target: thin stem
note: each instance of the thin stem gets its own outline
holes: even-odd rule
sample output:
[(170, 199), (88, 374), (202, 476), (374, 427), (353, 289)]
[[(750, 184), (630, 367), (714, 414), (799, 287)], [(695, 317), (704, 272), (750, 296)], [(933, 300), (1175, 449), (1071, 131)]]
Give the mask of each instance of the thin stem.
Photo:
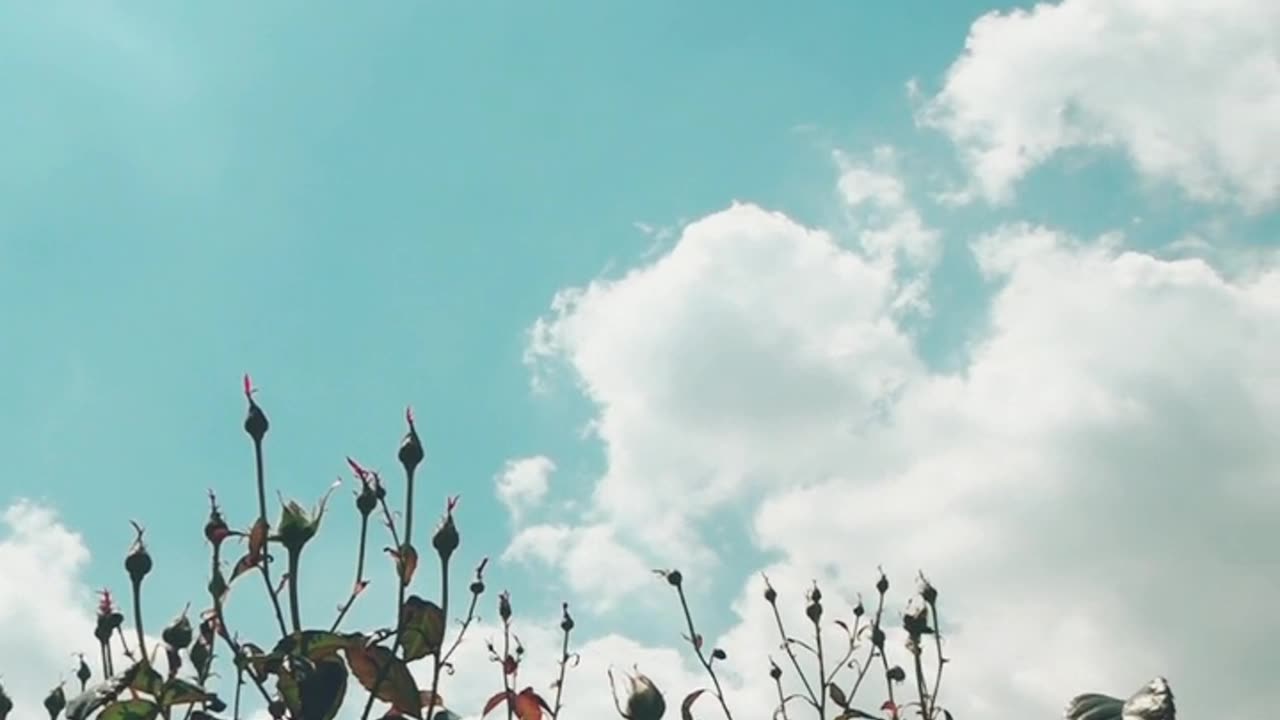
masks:
[(701, 645), (697, 640), (698, 636), (692, 618), (682, 584), (677, 584), (676, 588), (689, 631), (690, 640), (694, 647), (698, 659), (711, 678), (715, 689), (715, 693), (727, 720), (732, 720), (732, 714), (727, 705), (720, 682), (711, 663), (703, 653)]
[[(269, 527), (267, 517), (265, 487), (265, 478), (262, 441), (258, 438), (253, 438), (257, 489), (259, 508), (259, 522), (265, 527)], [(271, 578), (269, 566), (269, 554), (264, 544), (263, 551), (264, 555), (259, 562), (259, 567), (269, 596), (272, 602), (277, 621), (282, 637), (288, 635), (277, 592)]]
[(937, 667), (933, 689), (933, 692), (930, 699), (929, 718), (932, 718), (936, 714), (940, 683), (942, 678), (943, 666), (947, 661), (942, 653), (940, 621), (936, 608), (936, 602), (930, 602), (929, 607), (933, 616), (934, 624), (934, 634), (935, 646), (937, 654)]
[(565, 676), (567, 667), (570, 657), (568, 650), (569, 640), (572, 627), (571, 623), (568, 619), (567, 602), (564, 609), (566, 620), (562, 623), (563, 631), (562, 651), (561, 655), (559, 676), (556, 682), (556, 693), (553, 705), (552, 716), (553, 720), (557, 719), (562, 706), (562, 695)]
[[(217, 633), (232, 652), (234, 660), (238, 660), (242, 655), (242, 648), (231, 635), (225, 620), (222, 598), (218, 595), (214, 594), (212, 598)], [(271, 700), (270, 696), (265, 687), (254, 673), (249, 675), (265, 701), (269, 704)], [(239, 663), (237, 663), (238, 672), (237, 676), (236, 699), (237, 703), (234, 717), (238, 720), (239, 714), (239, 705), (240, 687), (243, 683), (243, 670), (239, 669)], [(220, 563), (220, 545), (214, 545), (211, 560), (215, 573)]]
[(300, 551), (290, 548), (288, 556), (289, 569), (288, 582), (289, 599), (291, 619), (294, 632), (299, 635), (302, 633), (301, 626), (298, 588), (299, 584), (298, 575), (300, 567)]
[(782, 645), (796, 672), (801, 679), (808, 694), (807, 699), (816, 710), (819, 705), (809, 680), (801, 668), (785, 630), (776, 602), (770, 602), (776, 625), (782, 641)]
[[(397, 547), (401, 560), (399, 567), (403, 568), (403, 552), (406, 547), (411, 547), (411, 535), (413, 511), (413, 495), (414, 473), (412, 468), (406, 468), (406, 485), (405, 536), (403, 545), (399, 543), (391, 514), (384, 499), (381, 504), (387, 519), (387, 523)], [(403, 625), (403, 609), (407, 584), (401, 570), (397, 579), (398, 585), (396, 612), (396, 632), (391, 651), (393, 659), (400, 647)], [(391, 663), (386, 663), (378, 674), (361, 716), (362, 720), (367, 720), (376, 696), (389, 672)]]
[(826, 706), (828, 694), (825, 684), (825, 665), (823, 641), (823, 636), (819, 619), (814, 621), (814, 630), (816, 642), (818, 667), (818, 677), (824, 684), (820, 690), (819, 705), (819, 718), (826, 719)]
[[(443, 662), (440, 648), (437, 648), (434, 657), (431, 690), (431, 704), (427, 712), (427, 720), (433, 720), (439, 689), (439, 683)], [(441, 614), (442, 618), (448, 619), (449, 599), (449, 563), (447, 559), (442, 565), (441, 576)]]
[(786, 708), (786, 699), (783, 692), (781, 681), (781, 674), (779, 674), (774, 680), (777, 694), (779, 701), (779, 711), (781, 714), (783, 720), (790, 720)]
[(928, 693), (921, 658), (921, 649), (917, 641), (913, 641), (913, 646), (911, 650), (916, 678), (917, 689), (919, 704), (919, 710), (921, 717), (927, 719), (928, 704), (926, 700)]
[[(459, 632), (449, 649), (442, 657), (442, 664), (447, 665), (450, 659), (460, 644), (469, 626), (472, 622), (475, 616), (475, 611), (481, 592), (473, 592), (469, 605), (467, 615), (461, 625)], [(484, 558), (476, 569), (476, 577), (477, 581), (481, 581), (483, 569), (488, 559)]]
[(896, 720), (899, 718), (893, 687), (893, 682), (889, 677), (889, 668), (887, 658), (881, 651), (880, 656), (885, 675), (889, 703), (893, 706), (892, 717)]
[(503, 655), (502, 661), (500, 665), (503, 677), (504, 689), (506, 693), (507, 720), (513, 720), (514, 716), (514, 709), (512, 679), (507, 670), (507, 660), (510, 656), (510, 624), (509, 620), (504, 620), (504, 632)]
[(233, 713), (233, 720), (239, 720), (240, 716), (240, 707), (244, 673), (243, 669), (238, 667), (237, 672), (236, 684), (234, 696)]
[(355, 600), (362, 590), (364, 581), (363, 579), (368, 525), (368, 515), (362, 512), (357, 559), (356, 576), (352, 591), (348, 599), (340, 609), (338, 615), (330, 628), (330, 632), (336, 632), (343, 619), (352, 606)]
[[(118, 639), (122, 648), (123, 653), (128, 660), (135, 660), (134, 655), (128, 645), (122, 626), (118, 625), (116, 629)], [(114, 663), (112, 663), (113, 669), (114, 671)]]
[(149, 661), (149, 655), (146, 648), (142, 621), (141, 600), (141, 579), (132, 580), (133, 607), (135, 628), (140, 651), (143, 659)]

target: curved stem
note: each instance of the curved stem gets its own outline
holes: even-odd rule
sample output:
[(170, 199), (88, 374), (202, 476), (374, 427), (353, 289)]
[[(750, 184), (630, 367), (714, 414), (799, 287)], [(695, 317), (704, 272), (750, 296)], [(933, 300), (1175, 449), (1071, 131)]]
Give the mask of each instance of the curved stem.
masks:
[(933, 616), (934, 624), (934, 634), (935, 646), (937, 654), (937, 667), (933, 689), (933, 692), (930, 698), (930, 705), (928, 717), (931, 719), (936, 713), (939, 693), (940, 683), (942, 678), (943, 666), (947, 661), (942, 652), (941, 639), (940, 620), (936, 608), (936, 603), (929, 603), (930, 610)]
[(353, 589), (348, 599), (340, 609), (338, 614), (331, 627), (329, 632), (336, 632), (345, 616), (352, 606), (356, 598), (363, 589), (363, 580), (368, 524), (368, 515), (362, 513), (357, 558), (356, 577)]
[(823, 685), (820, 689), (819, 706), (818, 710), (820, 718), (826, 718), (826, 704), (828, 695), (825, 678), (826, 677), (825, 668), (824, 650), (823, 646), (821, 626), (820, 621), (814, 621), (814, 629), (816, 642), (818, 667), (818, 676)]
[(695, 652), (700, 662), (711, 678), (714, 686), (717, 699), (727, 720), (732, 720), (732, 714), (728, 706), (719, 680), (710, 661), (706, 657), (702, 650), (701, 643), (697, 642), (697, 635), (685, 594), (682, 585), (675, 585), (689, 631), (690, 642), (694, 645)]
[(782, 646), (801, 680), (808, 694), (807, 699), (816, 710), (820, 706), (808, 678), (801, 668), (787, 635), (776, 603), (770, 603), (778, 631), (782, 641)]

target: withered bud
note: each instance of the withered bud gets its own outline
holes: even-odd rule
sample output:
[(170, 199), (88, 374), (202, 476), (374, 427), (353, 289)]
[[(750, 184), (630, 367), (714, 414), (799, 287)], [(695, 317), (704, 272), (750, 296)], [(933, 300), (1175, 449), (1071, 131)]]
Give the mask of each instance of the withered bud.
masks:
[(252, 395), (255, 391), (250, 378), (246, 373), (244, 377), (244, 391), (248, 404), (247, 416), (244, 422), (244, 428), (247, 434), (258, 444), (262, 441), (269, 428), (269, 423), (265, 414), (253, 399)]
[(884, 595), (889, 588), (889, 582), (882, 570), (875, 587), (880, 595)]
[(80, 680), (82, 691), (92, 675), (91, 671), (83, 655), (79, 655), (79, 663), (76, 674), (77, 679)]
[(369, 515), (376, 509), (378, 501), (377, 494), (370, 484), (365, 483), (356, 497), (356, 506), (360, 514), (365, 517)]
[(630, 678), (631, 692), (626, 705), (626, 717), (630, 720), (660, 720), (665, 713), (666, 705), (664, 697), (651, 680), (642, 674)]
[(666, 573), (666, 580), (671, 586), (678, 587), (682, 586), (683, 578), (682, 574), (678, 569), (674, 569)]
[(477, 580), (471, 583), (469, 587), (470, 592), (474, 595), (480, 595), (485, 591), (486, 587), (483, 581)]
[(887, 675), (888, 679), (894, 682), (904, 682), (906, 677), (905, 672), (901, 666), (896, 665), (888, 670)]
[(822, 594), (820, 589), (815, 581), (812, 589), (809, 594), (809, 599), (813, 602), (820, 603), (822, 599)]
[(49, 713), (51, 720), (57, 717), (66, 706), (66, 700), (62, 685), (60, 684), (49, 693), (43, 701), (43, 705)]
[(858, 600), (856, 604), (853, 609), (853, 613), (856, 619), (861, 617), (865, 614), (865, 610), (860, 594)]
[(411, 408), (406, 408), (406, 421), (408, 425), (408, 429), (401, 443), (398, 453), (398, 459), (404, 467), (407, 473), (412, 473), (425, 457), (425, 453), (414, 424), (414, 420)]
[(782, 670), (775, 662), (770, 659), (770, 669), (769, 674), (772, 679), (777, 681), (781, 678), (782, 674)]
[(505, 591), (499, 595), (499, 615), (504, 623), (509, 621), (512, 615), (512, 610), (509, 592)]
[(132, 523), (137, 535), (125, 559), (125, 568), (134, 584), (140, 584), (153, 567), (152, 559), (147, 550), (143, 538), (143, 529), (136, 523)]
[(919, 593), (921, 597), (927, 604), (932, 605), (936, 603), (938, 594), (936, 588), (921, 574), (919, 580)]
[(560, 625), (563, 632), (568, 633), (574, 628), (575, 624), (573, 619), (569, 613), (567, 603), (562, 603), (562, 621)]
[(170, 623), (162, 632), (162, 639), (168, 646), (177, 650), (185, 649), (191, 644), (193, 637), (192, 628), (185, 611)]
[(766, 578), (765, 582), (766, 586), (763, 594), (765, 601), (772, 605), (776, 603), (777, 597), (777, 592), (771, 584)]
[(812, 623), (817, 624), (820, 622), (823, 611), (821, 603), (814, 601), (815, 602), (810, 602), (806, 608), (806, 614)]
[(715, 660), (723, 660), (727, 659), (727, 653), (723, 649), (719, 648), (715, 648), (712, 652), (712, 658)]
[(877, 624), (872, 627), (871, 640), (874, 648), (882, 652), (884, 648), (885, 634), (878, 624)]

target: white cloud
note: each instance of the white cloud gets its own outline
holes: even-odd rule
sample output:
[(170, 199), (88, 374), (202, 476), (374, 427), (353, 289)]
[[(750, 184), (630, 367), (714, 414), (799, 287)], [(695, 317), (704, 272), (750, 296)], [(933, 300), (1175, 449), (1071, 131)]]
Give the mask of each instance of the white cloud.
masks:
[(1155, 179), (1176, 182), (1193, 198), (1234, 203), (1257, 210), (1280, 199), (1280, 5), (1270, 0), (1065, 0), (1038, 4), (1033, 9), (988, 13), (972, 25), (963, 55), (949, 68), (943, 89), (923, 107), (920, 121), (945, 131), (963, 151), (979, 193), (994, 201), (1009, 200), (1015, 183), (1033, 168), (1068, 149), (1107, 147), (1125, 151), (1140, 172)]
[[(0, 682), (15, 704), (15, 717), (36, 717), (46, 714), (41, 704), (45, 696), (61, 680), (71, 680), (66, 689), (69, 694), (76, 685), (73, 675), (77, 662), (72, 653), (89, 650), (93, 645), (93, 596), (79, 579), (90, 557), (81, 537), (64, 527), (50, 509), (26, 502), (19, 502), (5, 510), (1, 518), (4, 533), (0, 537), (0, 572), (4, 573), (0, 587)], [(88, 655), (89, 662), (94, 662), (95, 655)]]
[[(655, 567), (678, 564), (696, 574), (737, 553), (711, 547), (703, 530), (713, 512), (751, 511), (755, 543), (782, 558), (775, 571), (796, 581), (826, 577), (833, 598), (868, 589), (876, 562), (903, 574), (923, 566), (943, 589), (953, 657), (946, 691), (962, 715), (1051, 716), (1077, 691), (1128, 693), (1157, 673), (1169, 674), (1187, 715), (1261, 716), (1264, 663), (1280, 628), (1267, 611), (1280, 586), (1269, 529), (1280, 504), (1280, 454), (1273, 441), (1280, 424), (1280, 272), (1265, 265), (1244, 276), (1225, 276), (1195, 257), (1171, 260), (1126, 250), (1118, 233), (1086, 242), (1040, 226), (1008, 225), (973, 243), (972, 254), (993, 292), (986, 326), (965, 368), (946, 373), (929, 370), (899, 319), (896, 300), (912, 278), (898, 252), (888, 264), (856, 227), (853, 244), (741, 203), (690, 225), (668, 253), (618, 278), (563, 292), (535, 329), (530, 348), (543, 361), (562, 360), (598, 410), (597, 425), (608, 463), (581, 524), (539, 529), (517, 542), (518, 554), (561, 565), (576, 551), (603, 563), (619, 549), (582, 540), (603, 535)], [(724, 639), (732, 659), (773, 650), (754, 581), (737, 600), (738, 624)], [(845, 168), (842, 196), (898, 218), (911, 211), (900, 182)], [(888, 222), (888, 247), (925, 225)], [(603, 591), (585, 574), (570, 584), (587, 595)], [(761, 668), (747, 666), (746, 684), (759, 683)]]
[(516, 523), (520, 521), (524, 512), (540, 503), (546, 496), (549, 486), (549, 477), (556, 470), (556, 465), (550, 458), (543, 456), (532, 456), (508, 461), (503, 470), (495, 479), (497, 496), (505, 505)]

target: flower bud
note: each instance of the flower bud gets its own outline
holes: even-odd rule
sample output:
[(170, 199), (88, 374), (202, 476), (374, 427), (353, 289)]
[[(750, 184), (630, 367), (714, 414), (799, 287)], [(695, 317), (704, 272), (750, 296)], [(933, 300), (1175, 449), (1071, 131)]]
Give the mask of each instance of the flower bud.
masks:
[(682, 573), (677, 569), (673, 569), (666, 574), (666, 579), (670, 585), (678, 588), (682, 585), (683, 579)]
[(562, 621), (560, 625), (563, 632), (568, 633), (574, 628), (575, 624), (573, 618), (570, 616), (567, 603), (562, 603)]
[(85, 660), (83, 655), (79, 655), (79, 665), (77, 669), (76, 676), (80, 682), (82, 691), (91, 677), (92, 675), (91, 671)]
[(456, 504), (456, 500), (451, 500), (444, 521), (432, 537), (432, 544), (443, 563), (447, 562), (460, 543), (460, 536), (453, 519), (452, 510)]
[(651, 680), (642, 674), (630, 678), (631, 692), (626, 705), (627, 711), (625, 715), (628, 720), (660, 720), (665, 713), (666, 705), (664, 697)]
[(812, 602), (816, 603), (820, 603), (822, 599), (822, 594), (819, 588), (815, 582), (813, 587), (809, 594), (809, 598)]
[(414, 424), (414, 420), (411, 408), (406, 408), (406, 421), (408, 425), (408, 430), (401, 443), (398, 453), (398, 458), (407, 473), (412, 473), (425, 457), (425, 453)]
[(505, 591), (499, 595), (499, 615), (502, 621), (505, 623), (509, 621), (512, 615), (512, 608), (510, 602), (509, 592)]
[(770, 659), (770, 669), (769, 674), (772, 679), (776, 681), (780, 679), (782, 675), (782, 671), (780, 667), (774, 662)]
[(124, 616), (114, 606), (109, 589), (101, 590), (94, 634), (100, 643), (106, 643), (110, 641), (111, 635), (123, 624)]
[(712, 658), (716, 660), (727, 660), (727, 653), (723, 649), (719, 648), (714, 648), (712, 654)]
[(875, 587), (880, 595), (884, 595), (889, 588), (889, 581), (882, 571)]
[(143, 530), (137, 523), (133, 523), (137, 536), (125, 560), (125, 568), (131, 580), (135, 585), (140, 584), (153, 567), (152, 559), (147, 550), (143, 538)]
[(888, 670), (887, 675), (888, 679), (894, 682), (904, 682), (906, 678), (905, 672), (901, 666), (896, 665)]
[(486, 587), (483, 581), (477, 580), (471, 583), (469, 587), (470, 592), (474, 595), (480, 595), (485, 591)]
[(250, 377), (246, 374), (244, 378), (244, 391), (248, 404), (248, 410), (244, 425), (245, 430), (256, 443), (260, 443), (269, 429), (269, 423), (263, 411), (252, 398), (254, 391)]
[(865, 610), (860, 594), (856, 605), (854, 606), (853, 611), (855, 618), (860, 618), (865, 614)]
[(375, 490), (366, 482), (356, 497), (356, 507), (361, 516), (367, 517), (375, 510), (378, 502), (378, 498)]
[(936, 603), (938, 594), (936, 588), (921, 574), (920, 581), (919, 593), (921, 597), (927, 604), (932, 605)]
[(13, 702), (5, 692), (2, 686), (0, 686), (0, 720), (6, 720), (13, 708)]
[(877, 624), (872, 627), (871, 640), (874, 648), (875, 648), (883, 653), (885, 638), (885, 634), (878, 624)]
[(216, 547), (232, 533), (216, 504), (216, 498), (211, 490), (209, 494), (210, 506), (210, 513), (204, 529), (204, 535), (209, 542)]
[(176, 618), (162, 631), (162, 639), (166, 645), (177, 650), (184, 650), (191, 644), (193, 637), (192, 628), (185, 611)]
[(62, 685), (59, 685), (47, 695), (43, 703), (44, 706), (48, 712), (51, 720), (57, 717), (66, 706), (66, 700)]
[(763, 594), (765, 601), (772, 605), (776, 603), (777, 597), (777, 592), (766, 577), (765, 582), (766, 586)]

